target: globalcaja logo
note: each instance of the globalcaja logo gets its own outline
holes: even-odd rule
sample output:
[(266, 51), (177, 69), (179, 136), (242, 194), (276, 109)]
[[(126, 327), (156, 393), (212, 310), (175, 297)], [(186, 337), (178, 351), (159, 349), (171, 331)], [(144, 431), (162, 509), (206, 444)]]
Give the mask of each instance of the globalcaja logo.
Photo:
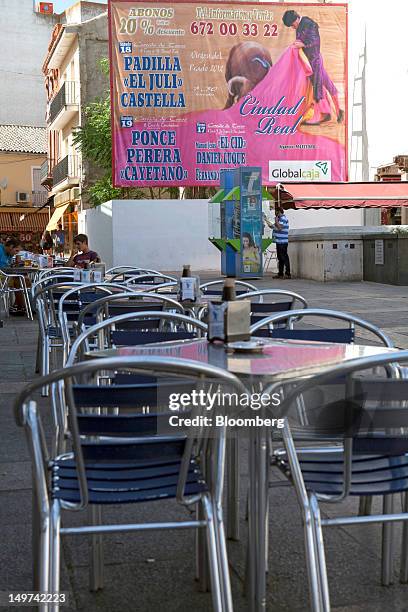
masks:
[(121, 54), (131, 54), (132, 52), (132, 42), (128, 41), (124, 41), (126, 42), (119, 42), (119, 50)]
[(302, 160), (297, 161), (293, 160), (287, 161), (275, 160), (269, 160), (269, 180), (274, 181), (284, 181), (288, 182), (301, 181), (319, 182), (326, 181), (331, 181), (331, 160), (310, 161)]
[(321, 172), (322, 170), (324, 176), (327, 176), (329, 168), (328, 166), (328, 162), (327, 162), (320, 161), (315, 164), (317, 168), (321, 169)]
[(206, 123), (202, 123), (198, 122), (196, 124), (196, 133), (204, 134), (207, 130), (207, 126)]

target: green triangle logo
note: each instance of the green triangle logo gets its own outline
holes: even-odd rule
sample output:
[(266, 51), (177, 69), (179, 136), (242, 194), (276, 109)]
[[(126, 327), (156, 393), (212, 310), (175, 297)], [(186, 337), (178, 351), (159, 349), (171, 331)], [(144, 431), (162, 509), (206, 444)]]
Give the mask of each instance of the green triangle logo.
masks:
[(315, 165), (322, 171), (324, 175), (327, 175), (328, 171), (328, 164), (329, 163), (320, 161), (321, 162), (316, 162), (316, 164)]

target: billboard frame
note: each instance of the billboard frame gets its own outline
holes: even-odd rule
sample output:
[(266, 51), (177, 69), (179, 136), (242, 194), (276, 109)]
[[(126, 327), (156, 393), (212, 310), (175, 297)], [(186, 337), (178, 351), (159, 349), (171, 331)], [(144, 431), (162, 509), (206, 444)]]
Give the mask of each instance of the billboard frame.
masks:
[[(124, 188), (124, 186), (115, 184), (116, 170), (116, 156), (114, 132), (114, 108), (113, 63), (113, 33), (112, 4), (131, 4), (135, 5), (144, 3), (144, 0), (108, 0), (108, 38), (109, 50), (110, 94), (111, 116), (110, 114), (112, 143), (111, 147), (112, 153), (112, 185), (116, 188)], [(332, 7), (343, 7), (345, 10), (345, 23), (346, 27), (345, 38), (345, 107), (344, 111), (345, 115), (345, 182), (349, 182), (349, 102), (348, 100), (349, 92), (349, 6), (346, 2), (332, 2), (326, 5)], [(242, 2), (236, 2), (241, 6), (255, 5), (259, 4), (263, 7), (274, 6), (282, 6), (282, 2), (276, 1), (266, 2), (246, 1)], [(321, 5), (321, 3), (315, 2), (284, 2), (285, 6), (289, 7), (294, 6), (299, 7), (300, 4), (305, 7), (315, 7)], [(160, 4), (168, 4), (172, 5), (183, 4), (195, 4), (190, 0), (160, 0)], [(205, 0), (205, 4), (216, 5), (231, 4), (223, 1), (219, 1), (215, 0)], [(178, 184), (161, 183), (149, 186), (151, 187), (181, 186)], [(210, 187), (215, 186), (213, 182), (208, 182), (203, 181), (199, 186), (206, 187)], [(142, 186), (135, 183), (135, 188), (150, 188), (147, 186)], [(150, 4), (153, 0), (147, 0)]]

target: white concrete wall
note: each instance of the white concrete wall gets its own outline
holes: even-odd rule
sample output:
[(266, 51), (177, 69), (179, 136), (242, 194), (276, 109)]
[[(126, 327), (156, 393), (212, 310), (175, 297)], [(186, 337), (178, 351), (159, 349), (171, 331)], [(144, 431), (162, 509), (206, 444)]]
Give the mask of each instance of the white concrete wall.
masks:
[(291, 229), (311, 228), (315, 227), (356, 226), (360, 226), (364, 225), (363, 220), (363, 209), (315, 209), (304, 210), (288, 210), (287, 215)]
[[(208, 200), (115, 200), (95, 209), (84, 210), (79, 216), (79, 231), (88, 234), (90, 247), (98, 252), (109, 268), (114, 265), (133, 265), (171, 271), (181, 270), (183, 264), (190, 264), (193, 270), (209, 270), (220, 271), (220, 253), (208, 240)], [(344, 226), (359, 226), (362, 216), (360, 210), (318, 210), (304, 211), (288, 211), (291, 229)], [(294, 273), (300, 276), (328, 280), (327, 276), (336, 277), (340, 272), (336, 269), (327, 273), (326, 253), (317, 252), (316, 243), (308, 247), (303, 242), (300, 251), (293, 241), (290, 247), (290, 256), (293, 262)], [(337, 251), (336, 258), (345, 275), (351, 280), (359, 274), (355, 269), (356, 251), (348, 253), (344, 262)], [(305, 258), (314, 270), (311, 277), (304, 268)], [(351, 270), (346, 269), (351, 262)]]
[(79, 214), (78, 226), (80, 231), (88, 234), (90, 247), (97, 251), (108, 267), (115, 265), (132, 265), (170, 271), (181, 270), (183, 264), (190, 264), (193, 270), (220, 270), (220, 253), (208, 240), (208, 204), (206, 200), (115, 200), (95, 209), (88, 209)]
[(162, 270), (181, 270), (183, 264), (190, 264), (193, 270), (220, 270), (220, 252), (208, 241), (208, 202), (204, 200), (114, 200), (112, 204), (114, 235), (113, 246), (113, 257), (114, 265), (128, 264)]
[(106, 267), (109, 268), (113, 266), (113, 242), (112, 219), (112, 207), (110, 201), (96, 208), (83, 211), (78, 214), (78, 232), (88, 234), (89, 244), (90, 248), (98, 253), (102, 261), (106, 262)]
[(0, 12), (2, 19), (2, 24), (0, 40), (0, 72), (1, 76), (0, 97), (0, 124), (11, 124), (45, 126), (46, 98), (44, 79), (41, 68), (46, 55), (52, 31), (56, 20), (55, 16), (38, 14), (33, 11), (33, 0), (0, 0)]
[(363, 243), (362, 239), (342, 240), (324, 240), (298, 241), (294, 240), (290, 241), (288, 253), (290, 257), (292, 276), (299, 278), (315, 280), (323, 282), (332, 281), (361, 281), (363, 277)]

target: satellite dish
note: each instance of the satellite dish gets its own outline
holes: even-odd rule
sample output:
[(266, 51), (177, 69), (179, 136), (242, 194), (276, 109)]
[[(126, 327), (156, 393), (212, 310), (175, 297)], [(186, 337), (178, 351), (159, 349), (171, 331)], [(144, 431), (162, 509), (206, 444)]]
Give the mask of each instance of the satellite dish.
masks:
[(6, 189), (8, 184), (8, 180), (6, 177), (4, 178), (0, 181), (0, 188), (2, 189)]

